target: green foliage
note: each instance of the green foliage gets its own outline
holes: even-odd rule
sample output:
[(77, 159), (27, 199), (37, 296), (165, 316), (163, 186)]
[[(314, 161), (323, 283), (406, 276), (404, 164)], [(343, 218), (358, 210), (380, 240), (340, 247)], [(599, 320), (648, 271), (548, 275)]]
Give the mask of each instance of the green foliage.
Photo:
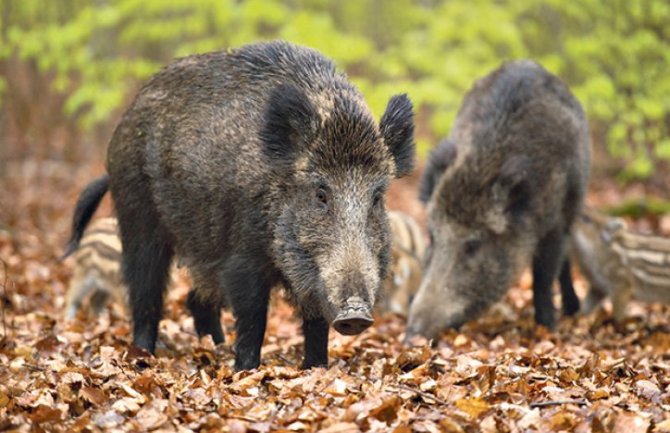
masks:
[[(530, 56), (535, 57), (567, 81), (584, 106), (597, 139), (604, 140), (612, 155), (626, 158), (631, 162), (621, 174), (623, 180), (647, 177), (653, 173), (656, 160), (670, 161), (670, 150), (667, 141), (670, 137), (670, 78), (667, 71), (670, 66), (670, 3), (660, 0), (656, 1), (648, 0), (639, 2), (587, 0), (579, 2), (565, 2), (561, 0), (548, 0), (523, 12), (523, 19), (534, 24), (522, 28), (531, 30), (526, 33)], [(553, 41), (547, 39), (549, 34)]]
[(630, 217), (634, 219), (638, 219), (653, 216), (662, 216), (670, 213), (670, 201), (661, 200), (648, 197), (643, 198), (645, 199), (632, 200), (628, 200), (618, 205), (602, 210), (609, 215), (623, 217)]
[[(481, 77), (507, 59), (532, 57), (563, 78), (585, 106), (595, 140), (606, 143), (612, 155), (631, 161), (622, 177), (629, 178), (649, 176), (658, 160), (670, 161), (670, 97), (670, 4), (665, 0), (626, 1), (500, 0), (367, 0), (349, 1), (317, 0), (168, 0), (52, 0), (3, 0), (0, 6), (2, 12), (0, 58), (16, 55), (54, 74), (54, 88), (69, 94), (64, 109), (89, 130), (123, 107), (138, 84), (175, 56), (239, 46), (257, 40), (283, 38), (319, 49), (338, 63), (362, 89), (376, 114), (380, 116), (390, 95), (406, 91), (415, 103), (418, 115), (420, 152), (424, 154), (432, 144), (448, 133), (463, 96), (476, 78)], [(0, 82), (0, 96), (6, 83)]]

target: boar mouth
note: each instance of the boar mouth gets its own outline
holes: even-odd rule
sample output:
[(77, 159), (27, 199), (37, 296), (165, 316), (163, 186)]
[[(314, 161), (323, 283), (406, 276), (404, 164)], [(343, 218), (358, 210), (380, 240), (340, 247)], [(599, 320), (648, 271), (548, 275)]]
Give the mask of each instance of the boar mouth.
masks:
[(436, 341), (444, 331), (450, 329), (459, 330), (467, 321), (465, 317), (460, 315), (445, 320), (427, 315), (428, 316), (422, 316), (419, 320), (416, 316), (410, 317), (403, 344), (409, 345), (414, 336), (420, 336), (425, 338), (428, 340), (433, 340), (433, 344), (436, 344)]
[(361, 299), (357, 297), (352, 297), (347, 300), (346, 304), (339, 312), (333, 321), (332, 324), (336, 331), (343, 335), (358, 335), (371, 326), (374, 322), (371, 312), (370, 306)]

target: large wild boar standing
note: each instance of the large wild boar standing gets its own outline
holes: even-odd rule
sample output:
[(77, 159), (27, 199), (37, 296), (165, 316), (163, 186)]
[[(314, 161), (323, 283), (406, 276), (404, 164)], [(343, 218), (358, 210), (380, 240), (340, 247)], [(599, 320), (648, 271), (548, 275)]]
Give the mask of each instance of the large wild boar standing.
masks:
[(108, 149), (107, 175), (90, 184), (80, 198), (75, 215), (74, 242), (109, 187), (118, 217), (123, 248), (123, 274), (128, 287), (133, 323), (133, 344), (154, 351), (169, 267), (175, 253), (191, 272), (195, 285), (188, 300), (199, 335), (211, 334), (217, 344), (224, 340), (220, 319), (221, 306), (230, 306), (236, 319), (235, 369), (249, 369), (259, 366), (271, 286), (283, 284), (303, 317), (305, 344), (304, 367), (327, 365), (327, 338), (330, 324), (342, 334), (358, 334), (372, 324), (371, 312), (389, 264), (389, 230), (383, 199), (392, 178), (410, 173), (414, 160), (412, 105), (405, 94), (392, 97), (378, 125), (360, 93), (324, 56), (313, 50), (283, 42), (252, 44), (235, 50), (191, 56), (172, 63), (153, 77), (141, 90), (116, 129)]

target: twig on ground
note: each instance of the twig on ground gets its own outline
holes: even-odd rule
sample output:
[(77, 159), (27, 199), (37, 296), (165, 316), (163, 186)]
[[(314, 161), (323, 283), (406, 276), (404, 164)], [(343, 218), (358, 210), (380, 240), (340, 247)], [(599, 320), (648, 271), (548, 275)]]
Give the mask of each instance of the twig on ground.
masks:
[(561, 400), (549, 401), (529, 403), (529, 408), (539, 408), (553, 406), (564, 405), (568, 404), (585, 405), (589, 404), (587, 400), (578, 400), (572, 399), (574, 400)]
[(288, 359), (284, 354), (280, 353), (276, 355), (276, 356), (285, 363), (292, 366), (294, 366), (297, 364), (292, 360)]
[(407, 391), (412, 392), (424, 398), (432, 400), (437, 403), (441, 405), (448, 405), (447, 402), (433, 395), (420, 390), (415, 388), (404, 385), (399, 384), (397, 385), (393, 385), (388, 388), (394, 388)]

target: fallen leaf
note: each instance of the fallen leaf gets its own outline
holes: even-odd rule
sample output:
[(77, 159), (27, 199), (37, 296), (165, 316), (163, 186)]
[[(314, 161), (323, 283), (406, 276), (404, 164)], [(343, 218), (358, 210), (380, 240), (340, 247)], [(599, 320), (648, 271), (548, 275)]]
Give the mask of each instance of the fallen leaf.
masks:
[(95, 425), (101, 428), (112, 428), (117, 426), (121, 424), (125, 421), (125, 418), (116, 412), (112, 410), (103, 413), (99, 413), (93, 416), (93, 421)]
[(137, 400), (133, 398), (129, 397), (125, 397), (116, 401), (111, 405), (112, 409), (120, 413), (134, 413), (138, 411), (141, 407)]
[(393, 396), (383, 400), (381, 404), (376, 407), (372, 408), (369, 412), (369, 416), (370, 416), (386, 423), (389, 424), (394, 421), (397, 417), (397, 411), (401, 404), (401, 399), (397, 396)]
[(357, 433), (361, 431), (356, 424), (348, 422), (343, 423), (337, 423), (330, 426), (324, 429), (320, 430), (320, 433)]
[(60, 421), (62, 416), (62, 414), (60, 410), (48, 406), (42, 405), (38, 405), (35, 409), (29, 416), (32, 421), (37, 424)]
[(56, 336), (52, 334), (38, 341), (35, 345), (36, 349), (41, 352), (52, 352), (56, 350), (61, 343)]
[(654, 400), (660, 396), (662, 392), (661, 391), (656, 384), (648, 380), (639, 380), (635, 383), (637, 394), (649, 400)]
[(612, 431), (614, 433), (646, 433), (651, 422), (637, 414), (628, 412), (618, 413), (615, 419), (614, 427)]
[(97, 406), (100, 406), (104, 404), (109, 400), (105, 393), (101, 390), (96, 388), (90, 387), (83, 387), (80, 392), (83, 397), (88, 401), (92, 403)]
[(144, 407), (140, 410), (134, 418), (135, 422), (144, 429), (148, 430), (152, 430), (156, 429), (168, 421), (168, 417), (165, 415), (161, 409), (152, 404)]
[(477, 419), (482, 414), (490, 409), (490, 405), (486, 402), (480, 398), (464, 398), (456, 401), (456, 407), (468, 414), (472, 419)]
[(666, 433), (670, 432), (670, 419), (666, 419), (666, 420), (656, 424), (652, 430), (655, 433)]

